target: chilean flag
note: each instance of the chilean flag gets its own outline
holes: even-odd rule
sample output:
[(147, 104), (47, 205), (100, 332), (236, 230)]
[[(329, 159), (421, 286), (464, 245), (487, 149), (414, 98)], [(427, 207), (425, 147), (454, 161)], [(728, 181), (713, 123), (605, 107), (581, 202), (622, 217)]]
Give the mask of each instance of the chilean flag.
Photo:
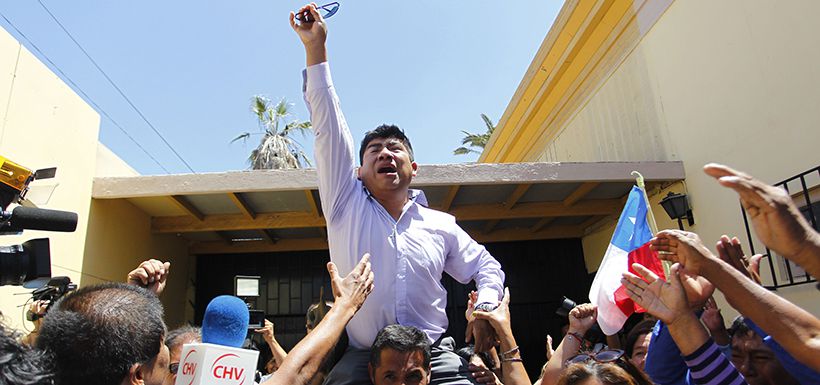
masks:
[(635, 273), (632, 264), (638, 263), (658, 274), (661, 278), (665, 278), (663, 267), (655, 252), (650, 250), (649, 242), (653, 236), (647, 220), (647, 206), (643, 192), (638, 186), (633, 186), (605, 255), (593, 281), (589, 294), (590, 301), (598, 307), (598, 323), (605, 335), (613, 335), (621, 329), (629, 316), (634, 312), (642, 312), (646, 311), (630, 300), (621, 282), (622, 273), (628, 271)]

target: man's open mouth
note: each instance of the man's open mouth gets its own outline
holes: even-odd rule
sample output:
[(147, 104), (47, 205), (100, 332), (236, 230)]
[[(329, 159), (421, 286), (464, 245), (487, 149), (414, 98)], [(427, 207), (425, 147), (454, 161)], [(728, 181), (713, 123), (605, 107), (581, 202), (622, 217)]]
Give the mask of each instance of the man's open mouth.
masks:
[(388, 166), (386, 167), (382, 167), (377, 170), (377, 172), (381, 174), (388, 173), (396, 173), (396, 168), (394, 167)]

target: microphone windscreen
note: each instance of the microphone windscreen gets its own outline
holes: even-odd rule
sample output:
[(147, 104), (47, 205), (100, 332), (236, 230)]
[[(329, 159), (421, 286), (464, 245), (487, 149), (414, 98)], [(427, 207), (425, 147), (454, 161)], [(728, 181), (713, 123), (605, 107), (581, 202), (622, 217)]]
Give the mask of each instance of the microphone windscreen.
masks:
[(247, 306), (244, 301), (237, 297), (228, 295), (223, 295), (215, 298), (209, 303), (205, 311), (202, 324), (202, 342), (231, 347), (241, 347), (248, 333), (249, 319), (249, 311)]
[(12, 210), (11, 223), (11, 228), (15, 230), (26, 230), (24, 229), (37, 230), (71, 232), (76, 230), (78, 215), (72, 212), (35, 208), (22, 206), (18, 206)]

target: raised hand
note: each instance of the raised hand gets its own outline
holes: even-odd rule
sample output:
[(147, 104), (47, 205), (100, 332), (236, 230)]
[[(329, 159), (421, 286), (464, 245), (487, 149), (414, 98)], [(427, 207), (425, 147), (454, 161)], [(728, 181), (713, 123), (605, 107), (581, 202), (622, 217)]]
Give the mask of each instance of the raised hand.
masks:
[(759, 272), (760, 262), (763, 256), (762, 254), (757, 254), (747, 259), (743, 251), (739, 240), (735, 236), (731, 239), (724, 234), (717, 243), (716, 247), (719, 258), (759, 284), (762, 283)]
[(706, 262), (710, 259), (718, 259), (704, 245), (697, 234), (690, 232), (675, 230), (664, 230), (656, 234), (656, 235), (650, 242), (650, 248), (659, 252), (659, 258), (673, 262), (680, 263), (687, 273), (697, 275), (701, 275), (701, 269)]
[[(301, 15), (301, 21), (296, 21), (296, 13), (291, 12), (289, 16), (291, 26), (298, 35), (305, 46), (324, 46), (327, 34), (327, 26), (324, 19), (321, 14), (317, 11), (317, 7), (315, 3), (311, 3), (302, 7), (297, 13)], [(310, 15), (310, 21), (304, 21), (309, 19), (306, 15)]]
[(702, 314), (700, 318), (703, 322), (706, 327), (711, 331), (719, 330), (725, 328), (724, 320), (721, 314), (721, 310), (717, 306), (716, 301), (711, 297), (706, 303)]
[(145, 288), (157, 295), (161, 294), (165, 287), (167, 278), (170, 270), (170, 262), (163, 262), (155, 259), (151, 259), (141, 263), (137, 268), (128, 273), (127, 278), (127, 283), (133, 285)]
[(691, 313), (684, 289), (679, 275), (680, 271), (680, 264), (675, 263), (670, 270), (670, 282), (666, 282), (659, 278), (656, 274), (639, 264), (632, 264), (635, 270), (640, 276), (635, 275), (628, 272), (623, 274), (622, 283), (626, 288), (629, 296), (633, 301), (645, 309), (651, 314), (661, 320), (668, 325), (674, 324), (679, 318), (687, 313)]
[(732, 189), (739, 195), (741, 203), (751, 219), (754, 230), (759, 239), (769, 248), (787, 258), (791, 259), (799, 255), (809, 243), (810, 238), (817, 244), (818, 235), (806, 221), (786, 191), (762, 182), (749, 175), (720, 164), (707, 164), (704, 168), (705, 173), (717, 179), (721, 185)]
[(264, 327), (259, 329), (253, 330), (257, 333), (262, 335), (266, 342), (270, 343), (274, 338), (274, 324), (265, 318)]
[(370, 254), (365, 254), (360, 261), (348, 275), (343, 278), (339, 275), (336, 265), (332, 262), (327, 263), (327, 267), (331, 280), (331, 285), (336, 304), (346, 304), (352, 306), (356, 311), (360, 308), (369, 294), (373, 289), (374, 274), (371, 270), (370, 260)]
[(549, 361), (552, 357), (554, 353), (552, 337), (548, 334), (546, 338), (546, 361)]
[(570, 311), (568, 316), (569, 320), (569, 332), (577, 332), (583, 336), (588, 330), (594, 326), (597, 321), (597, 306), (590, 303), (578, 305)]
[(491, 385), (503, 385), (499, 378), (495, 374), (493, 371), (485, 367), (476, 365), (471, 363), (468, 365), (468, 369), (471, 373), (474, 379), (478, 384)]

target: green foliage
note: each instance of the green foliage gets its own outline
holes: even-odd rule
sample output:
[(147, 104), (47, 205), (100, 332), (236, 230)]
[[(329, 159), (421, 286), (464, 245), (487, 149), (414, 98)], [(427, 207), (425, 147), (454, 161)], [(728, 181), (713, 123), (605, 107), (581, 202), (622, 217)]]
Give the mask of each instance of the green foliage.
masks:
[(253, 135), (262, 135), (259, 145), (251, 153), (248, 158), (251, 169), (287, 169), (309, 167), (313, 166), (300, 144), (292, 138), (294, 132), (300, 133), (303, 137), (313, 129), (309, 121), (302, 122), (297, 119), (285, 123), (291, 114), (289, 110), (290, 106), (284, 98), (275, 104), (268, 98), (257, 94), (251, 100), (251, 110), (257, 118), (258, 132), (244, 132), (233, 139), (231, 143), (241, 140), (245, 142)]
[(462, 145), (454, 150), (454, 155), (462, 155), (474, 153), (477, 154), (481, 154), (496, 127), (490, 119), (485, 114), (481, 114), (481, 117), (486, 127), (486, 131), (481, 134), (477, 134), (462, 130), (464, 134), (462, 141)]

